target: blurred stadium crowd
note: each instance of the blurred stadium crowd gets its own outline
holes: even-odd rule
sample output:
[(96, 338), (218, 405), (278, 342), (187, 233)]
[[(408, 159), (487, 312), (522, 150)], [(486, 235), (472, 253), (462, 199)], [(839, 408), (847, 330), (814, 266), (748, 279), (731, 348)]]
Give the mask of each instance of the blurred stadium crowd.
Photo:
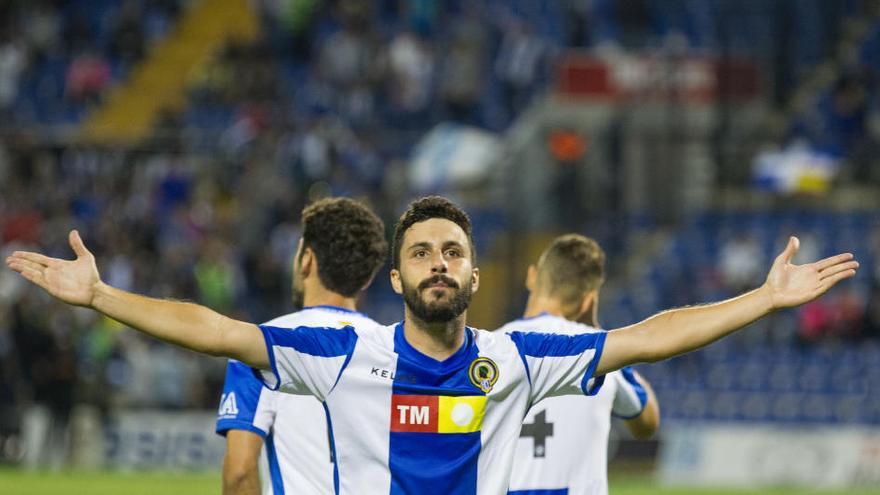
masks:
[[(66, 230), (79, 227), (112, 285), (156, 296), (195, 300), (246, 320), (265, 320), (288, 311), (290, 262), (299, 237), (299, 211), (309, 200), (330, 194), (366, 198), (390, 226), (403, 206), (415, 193), (407, 182), (407, 160), (417, 140), (437, 123), (449, 121), (504, 133), (532, 100), (550, 89), (557, 61), (569, 49), (584, 49), (610, 59), (629, 52), (683, 50), (695, 55), (733, 52), (754, 59), (771, 81), (765, 98), (781, 117), (771, 134), (779, 148), (805, 140), (814, 151), (844, 160), (839, 182), (879, 186), (877, 123), (880, 119), (880, 11), (876, 1), (752, 1), (465, 1), (391, 0), (379, 1), (264, 0), (259, 3), (263, 36), (255, 43), (230, 43), (206, 69), (192, 75), (185, 111), (165, 113), (150, 140), (132, 148), (94, 146), (69, 139), (65, 131), (81, 122), (173, 26), (188, 2), (176, 0), (4, 1), (0, 9), (0, 238), (3, 252), (35, 247), (53, 256), (67, 257)], [(663, 308), (725, 297), (757, 284), (784, 234), (802, 234), (805, 260), (851, 249), (864, 267), (855, 283), (793, 314), (784, 314), (716, 347), (643, 370), (657, 390), (666, 417), (684, 419), (763, 420), (880, 424), (880, 211), (845, 208), (832, 213), (808, 205), (795, 211), (695, 212), (679, 224), (662, 226), (671, 233), (661, 249), (645, 260), (637, 278), (606, 295), (602, 322), (609, 327), (633, 322)], [(215, 408), (224, 365), (158, 344), (95, 315), (49, 301), (5, 270), (0, 273), (0, 431), (18, 431), (22, 410), (40, 403), (64, 423), (76, 404), (91, 404), (106, 412), (118, 407)], [(381, 276), (364, 300), (364, 308), (381, 320), (401, 317), (398, 302)], [(506, 227), (505, 204), (479, 204), (474, 219), (497, 229)], [(613, 273), (636, 250), (622, 243), (609, 253)], [(633, 237), (658, 227), (649, 220), (626, 234)], [(585, 234), (607, 240), (587, 228), (596, 220), (579, 225)], [(505, 316), (515, 317), (520, 309), (511, 304)]]

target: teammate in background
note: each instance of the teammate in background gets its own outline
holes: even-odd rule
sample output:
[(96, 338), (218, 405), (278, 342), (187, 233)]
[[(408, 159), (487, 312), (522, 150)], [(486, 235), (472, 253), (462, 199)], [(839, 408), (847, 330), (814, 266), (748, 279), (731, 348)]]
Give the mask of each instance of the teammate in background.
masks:
[[(650, 438), (659, 426), (659, 409), (656, 397), (646, 380), (629, 367), (608, 374), (600, 391), (593, 398), (563, 397), (551, 398), (530, 410), (524, 422), (516, 448), (509, 495), (520, 495), (534, 493), (566, 493), (570, 495), (604, 495), (608, 493), (607, 472), (607, 451), (611, 416), (623, 418), (627, 427), (636, 438)], [(524, 317), (502, 327), (499, 331), (508, 332), (527, 331), (533, 329), (543, 332), (572, 335), (598, 331), (598, 309), (599, 291), (604, 280), (605, 253), (596, 242), (581, 235), (570, 234), (557, 237), (540, 257), (537, 264), (529, 267), (526, 281), (529, 297)]]
[(77, 260), (68, 261), (28, 252), (14, 252), (6, 261), (13, 270), (67, 303), (89, 307), (162, 340), (203, 353), (230, 357), (260, 369), (267, 385), (294, 394), (313, 395), (323, 402), (331, 431), (331, 450), (335, 453), (334, 489), (337, 494), (504, 495), (508, 488), (515, 444), (527, 409), (548, 396), (595, 394), (604, 374), (638, 362), (656, 362), (706, 345), (778, 309), (795, 306), (819, 297), (838, 282), (853, 276), (858, 265), (848, 253), (801, 266), (789, 263), (799, 247), (794, 237), (777, 257), (764, 284), (751, 292), (714, 304), (670, 310), (622, 329), (571, 336), (529, 332), (498, 334), (466, 327), (466, 309), (480, 282), (469, 217), (445, 198), (429, 197), (412, 203), (396, 226), (392, 251), (391, 286), (404, 297), (405, 320), (395, 325), (366, 330), (347, 327), (333, 331), (311, 327), (283, 329), (238, 321), (191, 303), (147, 298), (111, 287), (102, 282), (93, 257), (74, 230), (69, 239)]
[[(231, 359), (227, 366), (226, 379), (218, 413), (217, 433), (226, 436), (226, 452), (223, 465), (223, 493), (229, 495), (258, 495), (262, 481), (262, 494), (281, 495), (287, 493), (333, 493), (333, 467), (325, 412), (320, 403), (312, 397), (279, 393), (266, 388), (246, 364)], [(302, 211), (302, 236), (293, 263), (292, 290), (294, 307), (301, 310), (269, 321), (266, 325), (285, 328), (308, 327), (340, 327), (371, 328), (379, 325), (356, 310), (356, 299), (372, 280), (388, 255), (382, 221), (364, 205), (347, 198), (322, 199)]]

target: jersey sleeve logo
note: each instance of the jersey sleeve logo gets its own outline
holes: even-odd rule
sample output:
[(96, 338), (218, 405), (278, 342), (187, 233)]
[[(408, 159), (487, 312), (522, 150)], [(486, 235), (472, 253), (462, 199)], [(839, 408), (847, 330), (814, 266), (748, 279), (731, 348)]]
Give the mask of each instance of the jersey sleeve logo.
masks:
[(471, 381), (474, 385), (485, 393), (489, 393), (492, 389), (497, 381), (499, 374), (497, 365), (494, 361), (486, 357), (478, 357), (470, 364), (469, 371), (469, 376)]
[(391, 413), (391, 432), (444, 433), (448, 434), (461, 433), (467, 433), (480, 431), (485, 413), (486, 396), (444, 396), (402, 395), (396, 394), (392, 396)]
[(234, 417), (238, 415), (239, 411), (237, 404), (235, 392), (229, 392), (228, 394), (221, 397), (221, 403), (218, 411), (218, 415), (222, 417)]

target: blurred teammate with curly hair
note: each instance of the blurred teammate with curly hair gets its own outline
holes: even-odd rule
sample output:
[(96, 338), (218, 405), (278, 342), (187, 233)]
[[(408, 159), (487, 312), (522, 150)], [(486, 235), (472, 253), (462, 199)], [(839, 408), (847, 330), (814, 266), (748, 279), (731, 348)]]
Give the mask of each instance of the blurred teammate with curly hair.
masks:
[[(218, 413), (216, 432), (225, 436), (227, 446), (223, 466), (223, 494), (256, 495), (260, 493), (275, 495), (287, 493), (330, 493), (333, 489), (333, 462), (325, 412), (320, 403), (311, 397), (279, 393), (265, 388), (248, 365), (230, 359)], [(356, 310), (356, 299), (372, 280), (388, 255), (382, 221), (363, 204), (347, 198), (332, 198), (316, 201), (302, 211), (302, 236), (293, 262), (292, 289), (294, 312), (271, 320), (266, 325), (288, 328), (303, 326), (328, 327), (327, 331), (348, 326), (367, 328), (379, 325)]]

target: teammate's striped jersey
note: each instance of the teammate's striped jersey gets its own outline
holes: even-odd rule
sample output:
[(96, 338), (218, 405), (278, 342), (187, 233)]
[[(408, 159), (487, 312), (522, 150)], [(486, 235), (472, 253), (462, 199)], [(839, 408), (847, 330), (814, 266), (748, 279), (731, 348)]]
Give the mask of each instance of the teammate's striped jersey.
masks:
[(466, 328), (464, 345), (445, 361), (437, 361), (418, 352), (405, 339), (402, 323), (368, 330), (349, 327), (332, 333), (318, 328), (301, 327), (291, 331), (262, 325), (272, 370), (262, 373), (267, 385), (289, 393), (314, 395), (323, 402), (329, 419), (335, 459), (334, 492), (347, 495), (400, 494), (440, 495), (457, 494), (503, 495), (507, 490), (514, 449), (527, 408), (548, 396), (574, 394), (595, 394), (603, 380), (592, 378), (604, 344), (605, 333), (570, 336), (520, 332), (504, 334)]
[[(612, 415), (627, 419), (639, 416), (647, 400), (647, 394), (628, 368), (606, 375), (604, 386), (595, 397), (555, 397), (533, 407), (525, 419), (517, 445), (509, 493), (518, 495), (531, 494), (604, 495), (608, 493), (607, 480), (607, 449)], [(543, 314), (532, 318), (526, 318), (509, 323), (499, 330), (503, 332), (518, 332), (528, 328), (563, 335), (575, 335), (587, 332), (605, 332), (549, 314)]]
[[(249, 366), (230, 359), (227, 366), (226, 380), (218, 414), (216, 431), (223, 436), (230, 430), (244, 430), (253, 432), (263, 437), (265, 442), (260, 461), (260, 475), (264, 495), (303, 494), (324, 494), (333, 492), (333, 469), (326, 415), (321, 403), (314, 398), (273, 392), (265, 387)], [(331, 332), (343, 327), (374, 328), (379, 325), (361, 313), (332, 306), (315, 306), (271, 320), (266, 324), (282, 328), (293, 328), (301, 326), (333, 327), (324, 331)]]

